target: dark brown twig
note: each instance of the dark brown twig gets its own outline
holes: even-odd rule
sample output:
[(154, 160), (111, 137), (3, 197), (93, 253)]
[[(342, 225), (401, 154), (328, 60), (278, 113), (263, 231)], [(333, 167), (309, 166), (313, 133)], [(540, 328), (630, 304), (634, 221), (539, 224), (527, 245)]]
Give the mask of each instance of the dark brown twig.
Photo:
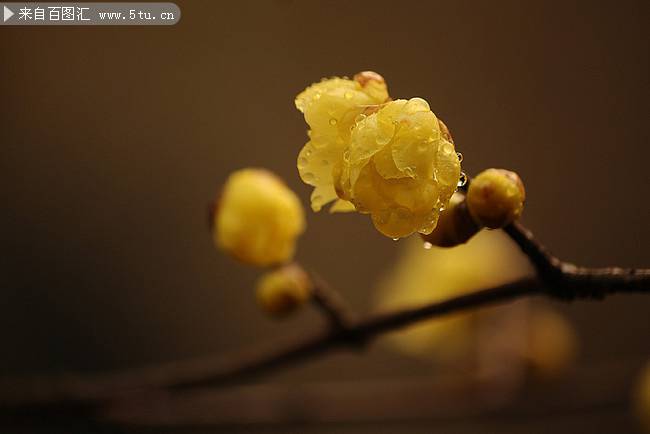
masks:
[(350, 308), (338, 292), (333, 289), (327, 282), (314, 272), (309, 273), (313, 284), (312, 291), (312, 302), (322, 311), (329, 321), (333, 328), (347, 329), (351, 326), (355, 318)]
[(41, 406), (81, 403), (97, 404), (148, 390), (166, 388), (179, 390), (200, 386), (229, 385), (258, 374), (267, 373), (279, 367), (285, 367), (336, 348), (356, 348), (360, 341), (367, 341), (389, 330), (394, 330), (422, 320), (438, 317), (450, 313), (510, 300), (523, 295), (539, 293), (541, 286), (536, 279), (526, 279), (446, 300), (406, 309), (372, 315), (357, 321), (346, 328), (327, 328), (308, 336), (304, 336), (284, 342), (277, 342), (239, 353), (227, 358), (209, 357), (119, 373), (100, 376), (69, 375), (64, 377), (27, 380), (11, 380), (0, 383), (0, 407)]
[(581, 267), (565, 262), (554, 256), (540, 243), (534, 237), (532, 232), (516, 221), (503, 229), (530, 260), (537, 272), (538, 277), (545, 285), (545, 292), (557, 298), (569, 300), (576, 298), (602, 298), (607, 294), (624, 291), (629, 292), (648, 292), (650, 284), (650, 269), (621, 268), (617, 267), (593, 268)]
[(198, 386), (212, 386), (229, 384), (299, 362), (336, 348), (358, 348), (360, 343), (367, 342), (385, 332), (407, 326), (422, 320), (435, 318), (448, 314), (512, 300), (522, 296), (540, 294), (563, 299), (586, 298), (600, 298), (613, 293), (650, 292), (650, 270), (612, 268), (594, 269), (577, 267), (559, 260), (546, 251), (522, 225), (514, 224), (504, 229), (530, 259), (537, 271), (537, 276), (418, 307), (371, 315), (356, 320), (346, 315), (332, 296), (322, 291), (326, 286), (319, 282), (320, 291), (316, 301), (338, 326), (326, 328), (312, 335), (282, 344), (274, 343), (267, 347), (261, 347), (226, 358), (207, 358), (175, 363), (128, 372), (92, 377), (76, 375), (27, 381), (0, 382), (0, 407), (7, 409), (53, 409), (64, 407), (86, 412), (100, 410), (104, 404), (129, 397), (138, 396), (144, 391), (189, 389)]

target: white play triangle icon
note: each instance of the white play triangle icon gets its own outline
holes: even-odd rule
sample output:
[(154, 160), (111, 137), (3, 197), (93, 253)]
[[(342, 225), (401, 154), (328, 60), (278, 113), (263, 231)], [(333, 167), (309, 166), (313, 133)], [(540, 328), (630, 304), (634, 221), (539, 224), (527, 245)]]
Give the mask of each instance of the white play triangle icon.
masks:
[(10, 10), (7, 6), (4, 6), (4, 23), (14, 15), (14, 12)]

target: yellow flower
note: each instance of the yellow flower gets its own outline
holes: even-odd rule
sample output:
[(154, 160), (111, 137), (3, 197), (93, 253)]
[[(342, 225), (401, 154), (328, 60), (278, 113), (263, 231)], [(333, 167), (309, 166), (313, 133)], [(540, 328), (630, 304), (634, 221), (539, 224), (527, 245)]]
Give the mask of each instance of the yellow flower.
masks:
[(263, 310), (272, 315), (279, 317), (287, 315), (308, 300), (311, 292), (312, 283), (306, 272), (301, 268), (294, 264), (290, 264), (265, 274), (258, 280), (257, 287), (257, 299), (258, 303)]
[[(318, 211), (326, 204), (338, 198), (332, 181), (332, 168), (341, 161), (343, 151), (349, 141), (351, 130), (355, 124), (355, 119), (368, 108), (382, 103), (389, 97), (384, 79), (376, 73), (365, 72), (356, 75), (354, 80), (343, 78), (331, 78), (312, 85), (296, 97), (295, 103), (298, 110), (304, 113), (305, 120), (310, 128), (308, 134), (310, 139), (299, 154), (297, 163), (300, 176), (304, 182), (315, 187), (311, 196), (311, 206), (314, 211)], [(333, 211), (354, 210), (349, 204), (339, 203)]]
[(420, 98), (390, 101), (384, 79), (377, 73), (366, 71), (355, 76), (353, 80), (342, 78), (332, 78), (310, 86), (296, 98), (296, 107), (303, 112), (310, 129), (308, 133), (310, 139), (298, 156), (298, 170), (303, 181), (315, 187), (311, 197), (312, 210), (319, 211), (325, 204), (336, 200), (329, 212), (355, 211), (370, 215), (375, 226), (384, 235), (394, 238), (404, 237), (416, 232), (428, 234), (435, 228), (441, 210), (446, 206), (457, 186), (460, 175), (460, 162), (448, 129), (431, 111), (427, 102)]
[(359, 118), (352, 132), (349, 145), (344, 151), (341, 171), (335, 171), (335, 184), (339, 196), (353, 203), (358, 212), (370, 214), (375, 227), (384, 235), (394, 238), (404, 237), (416, 232), (428, 234), (435, 228), (441, 209), (445, 208), (457, 187), (460, 173), (460, 162), (449, 136), (443, 132), (440, 122), (431, 111), (427, 102), (419, 97), (408, 100), (398, 100), (387, 103), (375, 113)]
[(305, 229), (304, 211), (298, 197), (275, 174), (263, 169), (248, 168), (239, 170), (231, 174), (223, 188), (213, 216), (213, 238), (216, 245), (241, 261), (259, 266), (266, 266), (287, 261), (293, 257), (296, 239)]

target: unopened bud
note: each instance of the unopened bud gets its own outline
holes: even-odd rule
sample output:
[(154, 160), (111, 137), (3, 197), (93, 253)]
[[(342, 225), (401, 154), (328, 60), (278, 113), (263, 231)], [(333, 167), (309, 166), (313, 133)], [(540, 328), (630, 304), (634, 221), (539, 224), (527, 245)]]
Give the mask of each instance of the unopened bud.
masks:
[(433, 232), (427, 235), (421, 235), (424, 241), (440, 247), (452, 247), (466, 242), (480, 230), (481, 228), (471, 217), (467, 208), (465, 195), (457, 191), (452, 197), (446, 209), (441, 213), (436, 227)]
[(274, 316), (279, 317), (285, 316), (293, 311), (308, 300), (311, 293), (312, 283), (307, 273), (299, 266), (294, 264), (290, 264), (264, 274), (257, 282), (256, 295), (259, 306), (266, 312)]
[(523, 210), (525, 198), (525, 191), (524, 186), (520, 178), (516, 173), (502, 169), (491, 168), (482, 172), (473, 179), (469, 187), (467, 195), (467, 204), (469, 211), (476, 223), (491, 229), (502, 228), (519, 218)]

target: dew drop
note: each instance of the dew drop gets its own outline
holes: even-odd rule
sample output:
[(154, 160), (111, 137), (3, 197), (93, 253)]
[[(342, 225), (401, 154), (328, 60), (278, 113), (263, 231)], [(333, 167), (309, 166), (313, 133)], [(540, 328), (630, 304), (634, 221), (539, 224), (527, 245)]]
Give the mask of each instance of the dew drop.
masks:
[(418, 231), (421, 234), (428, 235), (432, 233), (435, 228), (436, 224), (436, 221), (432, 221), (434, 222), (428, 223), (424, 226)]
[(448, 143), (444, 143), (441, 150), (444, 156), (452, 155), (451, 154), (453, 150), (453, 146), (452, 145)]
[(303, 180), (306, 182), (313, 182), (315, 179), (314, 173), (308, 172), (302, 175)]
[(463, 158), (463, 154), (461, 152), (457, 152), (457, 155), (459, 162), (462, 162), (464, 157)]
[(343, 159), (345, 162), (349, 162), (350, 160), (350, 153), (349, 149), (346, 149), (343, 154)]
[(433, 244), (427, 241), (426, 240), (423, 244), (423, 248), (426, 250), (430, 250), (433, 246)]
[(353, 96), (351, 92), (345, 92), (344, 95), (345, 99), (350, 100), (354, 97)]
[(362, 114), (358, 114), (360, 115), (356, 116), (354, 122), (357, 124), (363, 121), (366, 117), (366, 115)]
[(311, 149), (309, 149), (305, 151), (305, 156), (307, 157), (311, 156), (312, 152)]
[(379, 134), (376, 138), (376, 143), (383, 146), (384, 145), (388, 144), (391, 141), (392, 137), (388, 135), (384, 134)]
[(415, 176), (415, 175), (414, 171), (412, 167), (407, 167), (405, 168), (404, 169), (404, 173), (409, 177), (414, 178)]
[(334, 118), (332, 118), (329, 120), (329, 124), (333, 126), (337, 124), (337, 120)]
[(319, 100), (321, 97), (321, 93), (316, 93), (313, 97), (314, 100)]
[(308, 162), (307, 158), (304, 157), (300, 157), (298, 160), (298, 168), (304, 168), (308, 163)]
[(398, 242), (400, 238), (398, 237), (394, 237), (396, 238), (392, 238), (392, 240), (397, 242), (397, 240)]
[(460, 175), (459, 180), (457, 184), (458, 187), (462, 187), (466, 185), (467, 181), (467, 177), (465, 173), (461, 171)]

